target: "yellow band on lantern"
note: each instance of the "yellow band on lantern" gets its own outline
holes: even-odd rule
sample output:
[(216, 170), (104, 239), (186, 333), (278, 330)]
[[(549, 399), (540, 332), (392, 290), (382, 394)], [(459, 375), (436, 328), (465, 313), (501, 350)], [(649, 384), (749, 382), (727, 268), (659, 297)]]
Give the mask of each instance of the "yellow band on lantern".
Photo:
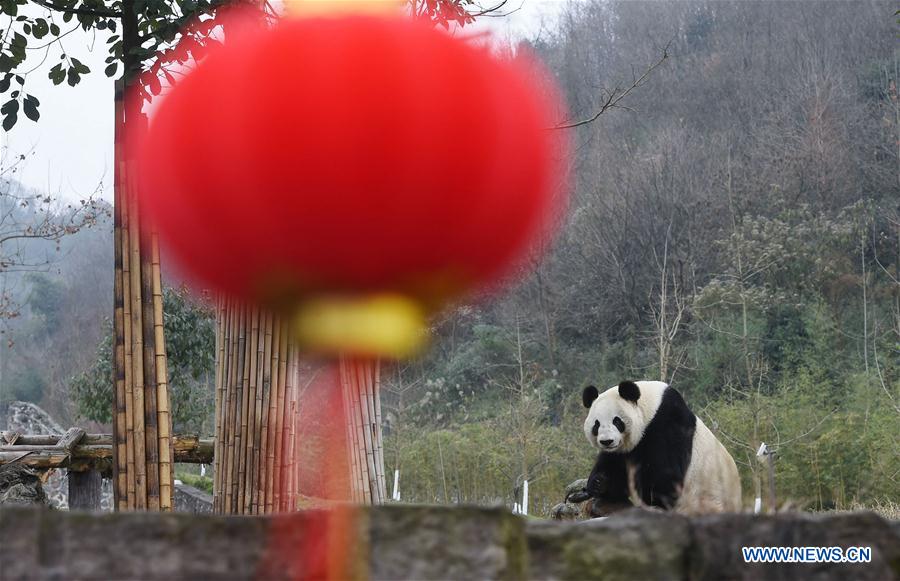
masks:
[(301, 346), (314, 351), (383, 357), (402, 358), (411, 356), (423, 346), (426, 338), (426, 319), (424, 310), (415, 302), (399, 295), (378, 295), (373, 297), (359, 298), (336, 297), (312, 299), (302, 303), (295, 316), (295, 334)]
[(288, 13), (301, 16), (319, 16), (338, 15), (346, 13), (384, 13), (396, 10), (403, 4), (402, 0), (284, 0), (284, 6)]

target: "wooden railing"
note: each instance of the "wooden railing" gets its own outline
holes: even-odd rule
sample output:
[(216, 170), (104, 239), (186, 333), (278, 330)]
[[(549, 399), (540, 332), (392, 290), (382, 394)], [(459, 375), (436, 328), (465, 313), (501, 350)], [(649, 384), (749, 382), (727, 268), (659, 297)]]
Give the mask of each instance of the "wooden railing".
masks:
[[(62, 435), (24, 435), (14, 431), (0, 432), (0, 465), (16, 462), (37, 470), (48, 470), (58, 468), (69, 469), (69, 506), (74, 509), (95, 509), (99, 507), (99, 494), (101, 474), (110, 474), (113, 455), (113, 436), (109, 434), (87, 434), (81, 428), (72, 428)], [(194, 435), (176, 435), (173, 439), (174, 462), (179, 463), (192, 463), (209, 464), (213, 463), (214, 439), (202, 439)]]
[[(21, 435), (15, 432), (0, 432), (0, 464), (16, 461), (24, 465), (37, 469), (64, 468), (77, 471), (81, 471), (99, 468), (103, 470), (112, 459), (113, 436), (109, 434), (86, 434), (80, 428), (72, 428), (62, 435)], [(201, 439), (193, 435), (177, 435), (173, 437), (174, 461), (182, 463), (213, 463), (214, 439)]]

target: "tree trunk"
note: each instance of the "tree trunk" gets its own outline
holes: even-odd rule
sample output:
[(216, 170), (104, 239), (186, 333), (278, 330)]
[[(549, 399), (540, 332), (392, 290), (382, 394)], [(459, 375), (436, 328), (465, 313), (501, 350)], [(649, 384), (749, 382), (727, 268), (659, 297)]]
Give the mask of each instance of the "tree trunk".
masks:
[(100, 510), (101, 506), (100, 500), (101, 490), (101, 473), (95, 470), (80, 471), (68, 470), (68, 504), (70, 510), (86, 510), (93, 511)]
[(130, 50), (139, 45), (134, 0), (124, 0), (122, 25), (124, 64), (123, 78), (116, 84), (115, 107), (115, 212), (114, 235), (115, 278), (114, 287), (114, 428), (115, 450), (113, 466), (115, 505), (117, 510), (129, 509), (172, 510), (171, 423), (167, 385), (167, 367), (163, 325), (161, 279), (158, 244), (155, 234), (142, 227), (135, 189), (137, 166), (124, 145), (126, 128), (132, 138), (145, 130), (147, 119), (141, 109), (141, 100), (130, 93), (136, 86), (140, 63)]

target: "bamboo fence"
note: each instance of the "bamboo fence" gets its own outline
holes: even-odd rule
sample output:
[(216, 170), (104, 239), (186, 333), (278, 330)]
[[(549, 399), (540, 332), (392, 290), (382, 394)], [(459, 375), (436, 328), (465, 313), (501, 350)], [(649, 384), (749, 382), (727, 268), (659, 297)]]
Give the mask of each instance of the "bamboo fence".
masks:
[[(123, 148), (126, 111), (124, 99), (124, 85), (121, 80), (116, 86), (115, 129), (116, 157), (114, 207), (114, 338), (114, 432), (115, 450), (113, 463), (115, 504), (117, 510), (172, 510), (172, 449), (162, 305), (162, 296), (158, 241), (155, 235), (142, 225), (135, 194), (135, 165)], [(145, 118), (138, 111), (129, 114), (133, 126), (145, 123)]]
[[(301, 381), (300, 354), (291, 336), (290, 328), (283, 318), (228, 298), (220, 298), (217, 304), (216, 437), (214, 488), (214, 510), (219, 513), (238, 514), (265, 514), (296, 510), (301, 489), (302, 471), (324, 470), (335, 463), (347, 463), (343, 472), (350, 475), (350, 501), (367, 504), (382, 503), (386, 497), (379, 391), (379, 362), (342, 359), (336, 365), (337, 381), (325, 388), (340, 390), (342, 429), (346, 430), (346, 454), (330, 455), (331, 448), (319, 442), (318, 457), (311, 452), (308, 424), (323, 418), (306, 417), (300, 422), (301, 405), (307, 386), (314, 380)], [(320, 412), (328, 415), (330, 405)]]

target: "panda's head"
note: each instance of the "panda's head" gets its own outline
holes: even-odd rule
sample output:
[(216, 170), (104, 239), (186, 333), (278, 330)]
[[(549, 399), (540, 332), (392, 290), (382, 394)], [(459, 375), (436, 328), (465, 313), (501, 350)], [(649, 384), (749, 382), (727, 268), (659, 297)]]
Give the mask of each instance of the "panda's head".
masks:
[(630, 452), (640, 441), (647, 425), (652, 418), (661, 396), (661, 391), (656, 384), (665, 387), (661, 382), (641, 382), (626, 381), (601, 393), (593, 385), (586, 387), (583, 392), (583, 404), (589, 411), (584, 424), (584, 432), (591, 445), (603, 452)]

